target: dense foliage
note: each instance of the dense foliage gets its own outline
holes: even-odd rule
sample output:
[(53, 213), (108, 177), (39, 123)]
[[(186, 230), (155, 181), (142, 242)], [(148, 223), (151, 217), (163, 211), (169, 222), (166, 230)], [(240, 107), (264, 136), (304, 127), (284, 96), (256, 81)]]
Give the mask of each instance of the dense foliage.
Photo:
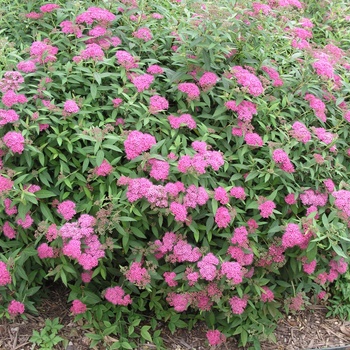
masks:
[(348, 270), (350, 199), (349, 174), (349, 55), (348, 10), (341, 1), (270, 0), (263, 3), (242, 1), (233, 2), (105, 0), (89, 4), (85, 1), (46, 3), (37, 1), (2, 5), (4, 26), (2, 32), (0, 126), (0, 226), (2, 230), (0, 241), (0, 315), (10, 317), (36, 311), (36, 303), (45, 293), (44, 286), (55, 281), (61, 281), (70, 291), (71, 312), (84, 320), (92, 346), (102, 341), (111, 349), (133, 349), (140, 338), (162, 347), (158, 322), (165, 321), (172, 332), (178, 327), (191, 327), (201, 319), (208, 325), (208, 344), (215, 346), (232, 336), (239, 336), (240, 345), (251, 344), (256, 350), (262, 338), (273, 339), (274, 325), (281, 312), (299, 310), (307, 303), (331, 297), (333, 283)]

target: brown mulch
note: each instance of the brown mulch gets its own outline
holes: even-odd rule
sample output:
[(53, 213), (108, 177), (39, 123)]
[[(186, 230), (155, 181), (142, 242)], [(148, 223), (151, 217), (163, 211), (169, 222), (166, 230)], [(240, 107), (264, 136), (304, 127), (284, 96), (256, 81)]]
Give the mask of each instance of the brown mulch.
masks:
[[(277, 340), (276, 344), (265, 342), (261, 344), (261, 350), (289, 350), (322, 349), (340, 347), (350, 350), (350, 323), (334, 318), (326, 319), (327, 307), (320, 305), (309, 306), (307, 310), (301, 311), (294, 315), (287, 316), (279, 321), (275, 334)], [(34, 330), (40, 331), (45, 325), (45, 319), (59, 318), (60, 324), (64, 325), (59, 334), (70, 346), (58, 345), (52, 350), (88, 350), (90, 341), (85, 335), (86, 331), (78, 324), (73, 322), (73, 318), (70, 314), (65, 291), (59, 288), (50, 292), (51, 299), (42, 301), (41, 305), (38, 309), (40, 317), (26, 314), (26, 320), (20, 319), (9, 321), (4, 318), (0, 320), (0, 350), (37, 350), (29, 340)], [(199, 322), (190, 332), (179, 328), (174, 335), (164, 327), (161, 334), (166, 348), (170, 350), (206, 350), (213, 349), (207, 346), (206, 335), (207, 327)], [(216, 348), (216, 350), (229, 350), (244, 349), (237, 346), (236, 339), (230, 339), (224, 344)], [(155, 350), (157, 346), (150, 344), (140, 346), (138, 350)], [(101, 347), (97, 350), (108, 350), (108, 347)]]

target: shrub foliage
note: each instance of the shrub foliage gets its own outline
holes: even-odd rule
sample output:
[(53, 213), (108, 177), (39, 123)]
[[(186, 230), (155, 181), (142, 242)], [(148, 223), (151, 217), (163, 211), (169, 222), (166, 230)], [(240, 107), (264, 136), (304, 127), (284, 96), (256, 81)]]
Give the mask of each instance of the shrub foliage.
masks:
[(93, 344), (113, 341), (109, 349), (134, 348), (139, 337), (162, 348), (157, 322), (166, 321), (171, 332), (178, 327), (192, 327), (199, 319), (208, 323), (208, 342), (215, 346), (231, 336), (239, 336), (240, 344), (252, 343), (256, 349), (263, 336), (272, 339), (275, 322), (283, 310), (298, 310), (315, 298), (327, 298), (332, 283), (347, 270), (350, 205), (348, 136), (350, 117), (348, 102), (350, 67), (346, 9), (341, 1), (323, 1), (321, 9), (319, 1), (272, 0), (265, 3), (251, 2), (149, 1), (124, 0), (95, 2), (85, 7), (86, 1), (18, 4), (16, 12), (3, 5), (9, 27), (2, 32), (6, 59), (2, 60), (0, 126), (0, 225), (3, 233), (0, 240), (0, 314), (13, 317), (26, 311), (36, 313), (35, 303), (45, 293), (44, 284), (59, 280), (70, 289), (71, 312), (96, 331), (88, 334)]

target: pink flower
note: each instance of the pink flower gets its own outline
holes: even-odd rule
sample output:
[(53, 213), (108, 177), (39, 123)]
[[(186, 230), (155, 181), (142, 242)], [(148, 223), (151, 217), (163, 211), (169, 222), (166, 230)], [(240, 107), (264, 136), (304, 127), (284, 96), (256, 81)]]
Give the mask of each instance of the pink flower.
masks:
[(101, 165), (94, 168), (94, 174), (96, 174), (98, 176), (108, 176), (111, 172), (112, 174), (113, 168), (108, 161), (104, 159), (101, 164)]
[(24, 313), (25, 309), (25, 308), (24, 304), (15, 300), (12, 300), (8, 306), (8, 313), (12, 316), (14, 316), (19, 315)]
[(136, 77), (132, 79), (132, 83), (134, 84), (137, 89), (138, 92), (142, 92), (147, 89), (149, 89), (154, 80), (154, 76), (153, 76), (149, 74), (144, 74), (142, 75), (136, 76)]
[(283, 234), (282, 239), (282, 246), (285, 248), (291, 248), (298, 245), (302, 244), (304, 240), (304, 236), (301, 232), (298, 225), (292, 223), (288, 223), (286, 227), (285, 233)]
[(48, 258), (53, 258), (54, 256), (54, 251), (52, 247), (49, 247), (47, 243), (42, 243), (37, 249), (39, 258), (41, 259)]
[(68, 201), (64, 201), (58, 205), (57, 210), (57, 212), (61, 215), (62, 215), (65, 220), (69, 220), (73, 218), (73, 217), (76, 213), (75, 208), (76, 206), (74, 202), (67, 200)]
[(204, 89), (208, 89), (214, 86), (216, 83), (218, 79), (217, 75), (211, 72), (205, 72), (201, 78), (199, 79), (199, 83), (200, 87)]
[(243, 279), (243, 275), (244, 273), (242, 270), (242, 266), (237, 262), (223, 262), (221, 266), (221, 274), (224, 275), (235, 285), (242, 283)]
[(283, 82), (279, 75), (279, 74), (276, 70), (271, 67), (264, 66), (263, 65), (262, 70), (266, 72), (271, 80), (273, 80), (273, 86), (278, 87), (283, 85)]
[(261, 301), (265, 302), (264, 303), (268, 302), (272, 302), (274, 299), (274, 294), (268, 287), (264, 286), (262, 288), (263, 290), (261, 294)]
[(170, 306), (174, 307), (174, 310), (178, 312), (182, 312), (186, 310), (188, 307), (190, 303), (191, 299), (189, 294), (187, 293), (180, 294), (174, 293), (169, 293), (166, 299)]
[(153, 38), (152, 33), (149, 28), (145, 27), (141, 27), (143, 28), (140, 28), (136, 31), (131, 34), (136, 38), (144, 40), (146, 42), (150, 41)]
[(147, 69), (147, 73), (154, 75), (156, 74), (160, 74), (164, 73), (163, 67), (162, 69), (160, 66), (156, 65), (150, 65)]
[(224, 334), (217, 330), (209, 330), (206, 334), (206, 336), (211, 347), (212, 346), (220, 345), (226, 341), (226, 338)]
[(16, 238), (17, 233), (12, 227), (8, 221), (6, 221), (3, 226), (3, 232), (6, 237), (10, 239), (12, 239)]
[(222, 187), (217, 187), (216, 189), (215, 187), (214, 199), (218, 201), (223, 205), (225, 205), (229, 202), (229, 198), (227, 193), (225, 189)]
[(233, 187), (230, 191), (230, 195), (235, 198), (237, 199), (244, 200), (246, 199), (246, 195), (243, 187)]
[(258, 206), (259, 211), (260, 209), (260, 214), (263, 218), (267, 218), (271, 216), (273, 214), (273, 210), (277, 207), (276, 206), (274, 202), (270, 200), (267, 200)]
[(299, 122), (295, 122), (292, 126), (293, 131), (292, 132), (292, 136), (299, 141), (305, 144), (311, 140), (311, 134), (307, 128), (303, 123)]
[(64, 104), (64, 111), (70, 114), (74, 113), (78, 113), (80, 109), (74, 100), (67, 100)]
[(263, 143), (263, 141), (261, 137), (258, 134), (254, 133), (247, 133), (244, 137), (244, 141), (248, 144), (246, 145), (257, 147), (262, 147)]
[(40, 11), (44, 13), (48, 13), (54, 11), (56, 9), (60, 8), (60, 6), (56, 4), (50, 3), (48, 4), (46, 4), (40, 7)]
[(94, 20), (95, 21), (106, 24), (113, 21), (116, 17), (116, 16), (107, 10), (102, 8), (96, 7), (89, 7), (88, 10), (82, 13), (76, 17), (76, 23), (85, 23), (89, 25), (93, 24)]
[(163, 97), (158, 95), (155, 95), (151, 97), (150, 98), (149, 112), (152, 114), (155, 114), (168, 109), (169, 108), (169, 104), (166, 98)]
[(93, 272), (91, 269), (90, 271), (86, 271), (81, 273), (81, 276), (82, 282), (87, 283), (89, 283), (92, 279)]
[(247, 305), (247, 297), (240, 298), (236, 296), (233, 296), (229, 301), (233, 314), (239, 315), (243, 313)]
[(116, 52), (116, 56), (118, 63), (126, 69), (128, 70), (139, 67), (138, 66), (138, 65), (135, 58), (129, 53), (125, 51), (121, 50), (120, 50)]
[(151, 282), (151, 278), (146, 268), (143, 268), (141, 263), (139, 262), (133, 262), (130, 267), (128, 271), (125, 274), (126, 279), (138, 286), (140, 287), (144, 287)]
[(25, 13), (25, 17), (31, 19), (39, 19), (43, 17), (43, 13), (31, 12), (26, 14)]
[(187, 94), (189, 100), (193, 100), (198, 98), (200, 95), (200, 91), (198, 87), (193, 83), (181, 83), (178, 85), (178, 89), (182, 92)]
[(12, 279), (10, 274), (8, 270), (7, 271), (7, 266), (4, 262), (0, 261), (0, 286), (4, 286), (11, 283)]
[(152, 146), (156, 144), (156, 140), (152, 135), (140, 132), (141, 131), (134, 130), (129, 133), (127, 138), (124, 143), (126, 155), (127, 159), (130, 160), (135, 158), (151, 148)]
[(34, 221), (31, 216), (27, 213), (24, 220), (21, 218), (19, 218), (16, 222), (18, 225), (25, 229), (30, 228), (32, 225)]
[(107, 33), (107, 29), (105, 27), (99, 26), (95, 26), (93, 29), (89, 30), (88, 35), (97, 38), (95, 37), (100, 37), (105, 35)]
[(176, 202), (172, 202), (169, 207), (170, 211), (175, 217), (175, 219), (176, 221), (185, 222), (187, 218), (187, 210), (185, 206), (181, 204)]
[(101, 61), (105, 58), (104, 53), (102, 49), (98, 44), (94, 43), (90, 44), (87, 44), (85, 49), (81, 52), (79, 57), (84, 60), (87, 60), (92, 59), (96, 61)]
[(235, 228), (233, 236), (231, 239), (231, 243), (233, 244), (237, 244), (242, 247), (248, 244), (248, 232), (244, 226), (239, 226), (241, 227)]
[(327, 59), (321, 58), (312, 64), (313, 68), (317, 71), (315, 72), (322, 77), (324, 77), (330, 79), (334, 78), (334, 70), (332, 65)]
[(254, 96), (258, 96), (262, 94), (264, 91), (261, 81), (253, 74), (248, 71), (248, 70), (244, 69), (240, 66), (233, 66), (232, 69), (233, 73), (237, 80), (237, 82), (247, 88), (249, 93)]
[(165, 161), (154, 159), (150, 159), (150, 161), (148, 162), (151, 166), (150, 176), (155, 179), (159, 181), (160, 180), (165, 180), (167, 179), (169, 175), (169, 171), (170, 167), (169, 163)]
[(132, 299), (131, 301), (130, 295), (125, 295), (125, 291), (120, 287), (118, 286), (114, 286), (116, 287), (111, 287), (106, 290), (105, 295), (104, 297), (110, 302), (115, 305), (119, 305), (126, 306), (132, 303)]
[(17, 69), (25, 73), (29, 73), (34, 72), (37, 70), (35, 62), (29, 60), (27, 61), (22, 61), (17, 64)]
[(286, 198), (284, 198), (286, 203), (290, 205), (296, 204), (296, 201), (295, 194), (291, 193), (293, 194), (289, 194), (284, 197)]
[(178, 117), (176, 117), (172, 115), (168, 116), (168, 120), (170, 124), (171, 127), (175, 129), (179, 129), (181, 126), (185, 125), (190, 129), (195, 129), (197, 126), (196, 122), (190, 114), (183, 114)]
[(120, 106), (123, 101), (121, 98), (116, 98), (112, 100), (113, 104), (113, 107), (116, 108)]
[(71, 313), (75, 315), (85, 313), (86, 309), (87, 309), (86, 305), (79, 300), (76, 299), (75, 301), (74, 299), (72, 305), (70, 309)]
[(9, 179), (5, 177), (3, 177), (0, 173), (0, 193), (6, 192), (12, 189), (13, 187), (13, 182)]
[(215, 221), (218, 227), (221, 228), (225, 228), (229, 225), (231, 221), (231, 217), (229, 212), (227, 208), (225, 207), (219, 207), (216, 212), (215, 217)]
[(5, 125), (9, 123), (13, 123), (19, 120), (19, 116), (14, 110), (10, 109), (11, 110), (6, 110), (0, 109), (0, 127)]
[(274, 161), (278, 164), (280, 164), (281, 169), (289, 173), (293, 173), (295, 171), (294, 167), (289, 158), (287, 154), (284, 150), (280, 149), (277, 149), (273, 151), (273, 155), (272, 157)]
[(163, 275), (164, 279), (168, 286), (172, 287), (176, 287), (178, 284), (178, 283), (176, 280), (175, 282), (176, 274), (175, 272), (165, 272)]
[(305, 100), (309, 101), (309, 103), (310, 107), (314, 110), (315, 114), (322, 122), (326, 122), (327, 118), (325, 112), (326, 107), (322, 100), (319, 99), (314, 96), (315, 95), (310, 94), (306, 94), (304, 98)]
[(7, 132), (3, 138), (3, 141), (8, 148), (14, 153), (16, 153), (20, 154), (23, 152), (24, 148), (25, 139), (24, 138), (20, 132), (10, 131), (8, 132)]
[(12, 207), (12, 201), (8, 198), (7, 197), (4, 201), (5, 210), (6, 214), (10, 216), (13, 215), (17, 214), (17, 208), (14, 204)]
[(316, 260), (312, 260), (312, 261), (308, 263), (306, 262), (303, 263), (303, 271), (308, 274), (311, 275), (315, 270), (317, 263), (317, 261)]

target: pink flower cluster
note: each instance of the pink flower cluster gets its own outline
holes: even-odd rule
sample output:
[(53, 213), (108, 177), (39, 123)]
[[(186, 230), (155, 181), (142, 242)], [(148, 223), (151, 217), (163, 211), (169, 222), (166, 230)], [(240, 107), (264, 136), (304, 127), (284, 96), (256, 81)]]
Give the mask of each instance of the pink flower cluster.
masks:
[(151, 41), (153, 37), (152, 33), (150, 29), (146, 27), (141, 27), (136, 31), (131, 34), (136, 38), (144, 40), (146, 42)]
[(103, 60), (105, 56), (101, 46), (95, 43), (91, 43), (86, 45), (86, 48), (81, 51), (79, 56), (76, 56), (72, 59), (76, 62), (80, 62), (82, 60), (87, 60), (91, 59), (95, 61), (101, 61)]
[(262, 147), (264, 142), (260, 135), (259, 135), (256, 133), (246, 133), (244, 136), (244, 141), (245, 141), (247, 145), (254, 147)]
[(4, 234), (7, 238), (12, 239), (16, 238), (17, 234), (17, 233), (13, 228), (8, 221), (6, 221), (3, 226), (2, 229)]
[(114, 286), (116, 287), (111, 287), (106, 290), (104, 297), (110, 302), (115, 305), (119, 305), (126, 306), (132, 303), (132, 301), (130, 295), (126, 295), (124, 290), (120, 287), (118, 286)]
[(255, 114), (257, 114), (257, 110), (255, 104), (249, 101), (244, 100), (238, 105), (237, 106), (236, 101), (230, 100), (225, 103), (226, 108), (233, 111), (237, 112), (238, 118), (239, 119), (245, 122), (250, 122)]
[(268, 287), (264, 286), (262, 288), (263, 290), (261, 294), (261, 301), (265, 302), (264, 303), (268, 302), (272, 302), (274, 299), (274, 294)]
[(207, 148), (208, 148), (206, 143), (201, 141), (194, 141), (192, 144), (192, 148), (198, 152), (192, 157), (187, 155), (180, 157), (178, 164), (178, 170), (183, 173), (187, 173), (191, 169), (199, 174), (203, 174), (206, 172), (206, 168), (210, 166), (213, 170), (218, 171), (220, 167), (224, 164), (224, 160), (222, 154), (217, 151), (208, 151)]
[[(312, 130), (314, 134), (319, 140), (327, 145), (331, 144), (333, 141), (335, 137), (336, 136), (331, 133), (326, 131), (326, 129), (322, 128), (317, 128), (313, 127)], [(332, 150), (331, 148), (330, 150)]]
[(277, 149), (273, 151), (273, 155), (272, 157), (276, 164), (279, 164), (282, 170), (289, 173), (293, 173), (295, 170), (294, 166), (291, 162), (287, 154), (284, 150), (280, 149)]
[(179, 284), (178, 283), (175, 279), (176, 277), (176, 273), (174, 272), (164, 272), (163, 276), (165, 280), (165, 281), (169, 287), (175, 287)]
[(246, 196), (245, 191), (243, 187), (237, 186), (239, 187), (233, 187), (230, 191), (230, 195), (235, 198), (237, 199), (244, 200), (246, 199)]
[(97, 236), (94, 232), (93, 226), (95, 225), (96, 219), (90, 215), (84, 214), (80, 216), (77, 222), (70, 223), (66, 223), (60, 228), (59, 233), (63, 240), (63, 248), (62, 250), (63, 254), (73, 259), (76, 259), (83, 268), (88, 271), (97, 266), (99, 259), (105, 257), (104, 249)]
[(206, 336), (210, 345), (211, 346), (215, 346), (220, 345), (226, 341), (226, 338), (224, 334), (217, 330), (209, 330), (206, 334)]
[(229, 210), (225, 207), (219, 207), (216, 212), (215, 215), (215, 222), (219, 228), (225, 228), (230, 224), (231, 220), (231, 216)]
[(106, 26), (116, 18), (116, 16), (110, 12), (108, 10), (96, 7), (89, 7), (88, 10), (82, 13), (76, 17), (76, 23), (82, 24), (83, 23), (90, 25), (94, 23), (95, 21), (100, 23), (98, 24), (105, 26)]
[(211, 88), (216, 84), (218, 79), (217, 75), (211, 72), (205, 72), (201, 78), (199, 80), (199, 84), (202, 89), (207, 90)]
[(248, 297), (246, 296), (242, 297), (244, 298), (240, 298), (237, 296), (233, 296), (229, 301), (233, 314), (238, 315), (242, 314), (244, 311), (247, 305)]
[(76, 299), (75, 301), (74, 299), (71, 307), (70, 310), (73, 315), (77, 315), (80, 314), (85, 313), (85, 312), (87, 308), (85, 304), (79, 300)]
[(98, 176), (107, 176), (112, 173), (113, 169), (113, 168), (110, 163), (106, 160), (104, 159), (100, 165), (94, 168), (93, 173)]
[(305, 190), (301, 195), (300, 193), (300, 199), (303, 204), (303, 205), (319, 207), (325, 206), (327, 202), (328, 198), (328, 197), (327, 193), (321, 193), (317, 191), (311, 190), (313, 189), (307, 189), (309, 190)]
[(21, 154), (24, 150), (25, 139), (24, 138), (20, 132), (13, 131), (9, 131), (4, 135), (3, 140), (4, 144), (14, 153), (16, 153)]
[(294, 122), (292, 126), (293, 131), (291, 133), (294, 138), (301, 142), (305, 144), (311, 140), (311, 133), (303, 123), (296, 121), (298, 122)]
[(151, 159), (147, 162), (151, 167), (150, 176), (155, 179), (159, 181), (160, 180), (165, 180), (168, 178), (170, 166), (166, 161), (155, 159)]
[(266, 72), (269, 77), (273, 82), (273, 86), (276, 87), (284, 86), (283, 85), (283, 81), (280, 77), (279, 73), (273, 68), (272, 67), (262, 66), (261, 70), (262, 69), (265, 73)]
[(138, 64), (135, 57), (134, 57), (129, 53), (126, 51), (122, 50), (118, 50), (115, 55), (116, 55), (117, 61), (119, 65), (123, 66), (126, 70), (130, 70), (136, 68), (138, 68)]
[(149, 74), (143, 74), (137, 76), (132, 79), (132, 83), (134, 84), (137, 89), (137, 90), (139, 93), (144, 91), (145, 90), (149, 89), (154, 80), (154, 76)]
[(13, 181), (5, 177), (3, 177), (0, 173), (0, 194), (4, 192), (6, 192), (12, 189), (13, 187)]
[(163, 68), (159, 67), (161, 66), (155, 65), (150, 65), (147, 69), (147, 73), (154, 75), (159, 74), (165, 73), (164, 72)]
[(180, 91), (186, 94), (189, 100), (193, 100), (197, 99), (200, 95), (200, 91), (197, 85), (193, 83), (180, 83), (178, 86), (179, 91)]
[(182, 312), (186, 310), (191, 302), (191, 298), (189, 294), (187, 293), (169, 293), (166, 299), (170, 306), (174, 307), (174, 310), (178, 312)]
[(285, 248), (291, 248), (295, 246), (300, 246), (304, 241), (304, 236), (302, 232), (300, 230), (298, 224), (288, 223), (286, 227), (285, 233), (283, 234), (282, 239), (282, 246)]
[(319, 99), (314, 96), (315, 95), (310, 94), (306, 94), (304, 98), (305, 100), (309, 101), (309, 103), (310, 107), (314, 110), (315, 114), (322, 122), (326, 122), (327, 118), (325, 112), (326, 105)]
[(130, 267), (128, 271), (124, 274), (127, 280), (141, 288), (145, 287), (146, 285), (150, 283), (151, 278), (146, 268), (143, 268), (141, 263), (139, 262), (133, 262)]
[(240, 66), (233, 66), (232, 69), (233, 73), (237, 80), (237, 82), (247, 89), (250, 94), (254, 96), (258, 96), (262, 94), (264, 91), (261, 81), (253, 74), (251, 73), (246, 69)]
[(56, 9), (60, 8), (60, 6), (56, 4), (52, 3), (47, 3), (49, 4), (46, 4), (40, 7), (40, 11), (44, 13), (47, 13), (52, 12)]
[(263, 218), (267, 218), (271, 216), (273, 213), (273, 211), (276, 207), (275, 203), (273, 201), (269, 200), (264, 200), (258, 207), (259, 211), (260, 209), (260, 214)]
[(62, 215), (65, 220), (71, 220), (76, 213), (75, 208), (76, 206), (74, 202), (67, 200), (59, 204), (57, 208), (57, 212), (61, 215)]
[(348, 217), (350, 217), (350, 191), (346, 190), (340, 190), (338, 191), (334, 191), (332, 194), (332, 195), (335, 199), (334, 205), (340, 210)]
[(24, 79), (20, 72), (14, 71), (6, 71), (0, 81), (0, 91), (4, 93), (5, 93), (10, 90), (13, 91), (17, 91), (20, 87), (21, 84), (24, 83)]
[(325, 58), (320, 58), (312, 64), (313, 68), (315, 69), (316, 73), (322, 77), (329, 79), (331, 79), (335, 76), (333, 67), (331, 63)]
[(12, 316), (14, 316), (19, 315), (24, 313), (25, 309), (25, 308), (24, 304), (15, 300), (12, 300), (8, 306), (8, 313)]
[(142, 154), (144, 152), (149, 150), (152, 146), (156, 144), (156, 140), (154, 136), (135, 130), (129, 133), (126, 140), (124, 141), (124, 145), (127, 159), (130, 160), (135, 158)]
[(11, 90), (7, 90), (2, 97), (2, 102), (6, 107), (10, 108), (15, 104), (23, 104), (27, 102), (27, 98), (22, 94), (16, 94), (15, 91)]
[(199, 272), (202, 278), (208, 281), (213, 281), (216, 277), (218, 272), (216, 267), (219, 263), (219, 262), (218, 258), (213, 255), (213, 253), (209, 253), (203, 257), (201, 261), (197, 262), (197, 267), (199, 268)]
[(226, 190), (222, 187), (216, 187), (214, 191), (214, 199), (218, 201), (223, 205), (224, 205), (228, 204), (229, 200), (228, 194), (227, 194)]
[(53, 258), (55, 254), (54, 255), (54, 251), (52, 247), (49, 247), (47, 243), (42, 243), (37, 249), (38, 255), (40, 259), (49, 258)]
[(221, 267), (220, 274), (224, 276), (234, 285), (236, 285), (242, 283), (244, 274), (242, 267), (238, 262), (229, 262), (227, 261), (222, 263)]
[(69, 114), (76, 113), (78, 113), (80, 109), (79, 107), (74, 100), (66, 100), (64, 104), (64, 111)]
[(37, 63), (42, 64), (50, 62), (55, 62), (56, 60), (56, 56), (55, 56), (58, 52), (58, 48), (50, 45), (49, 43), (48, 45), (48, 40), (43, 40), (45, 41), (36, 41), (32, 43), (30, 50), (31, 60), (33, 63)]
[(153, 95), (155, 96), (150, 97), (149, 111), (151, 114), (155, 114), (168, 109), (169, 107), (169, 103), (166, 98), (163, 97), (158, 95)]
[(168, 116), (168, 120), (172, 128), (177, 129), (179, 129), (182, 125), (186, 125), (189, 129), (195, 129), (197, 126), (196, 122), (190, 114), (183, 114), (177, 117), (172, 115)]
[(12, 279), (10, 274), (8, 270), (7, 271), (7, 266), (5, 262), (0, 261), (0, 286), (4, 286), (11, 283)]

